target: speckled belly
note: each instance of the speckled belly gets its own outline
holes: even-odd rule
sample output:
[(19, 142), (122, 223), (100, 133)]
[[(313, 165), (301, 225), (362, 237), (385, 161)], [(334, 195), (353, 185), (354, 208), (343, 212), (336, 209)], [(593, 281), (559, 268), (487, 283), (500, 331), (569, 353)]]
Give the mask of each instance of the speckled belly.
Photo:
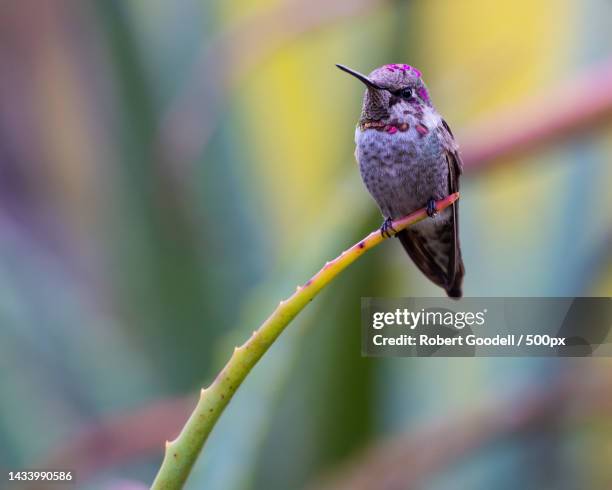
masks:
[(441, 142), (434, 132), (423, 136), (412, 128), (405, 132), (391, 134), (371, 129), (356, 132), (356, 155), (363, 181), (385, 217), (398, 218), (424, 206), (430, 198), (441, 199), (448, 194), (448, 167)]

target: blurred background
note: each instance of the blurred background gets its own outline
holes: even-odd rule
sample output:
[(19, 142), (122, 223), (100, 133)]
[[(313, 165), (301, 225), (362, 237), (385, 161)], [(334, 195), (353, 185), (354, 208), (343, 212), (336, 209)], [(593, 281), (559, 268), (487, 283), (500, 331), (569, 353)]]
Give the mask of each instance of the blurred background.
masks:
[[(0, 3), (0, 469), (45, 468), (73, 469), (80, 489), (130, 489), (149, 486), (160, 463), (164, 440), (174, 438), (194, 405), (198, 389), (211, 381), (229, 356), (285, 297), (324, 263), (382, 222), (376, 207), (362, 185), (353, 156), (353, 136), (361, 105), (362, 85), (334, 68), (340, 62), (364, 72), (386, 63), (408, 63), (422, 70), (437, 109), (445, 116), (464, 150), (460, 230), (466, 267), (466, 296), (612, 296), (612, 3), (608, 0), (455, 0), (299, 0), (221, 1), (5, 0)], [(227, 490), (348, 489), (612, 489), (612, 362), (603, 359), (367, 359), (360, 356), (359, 314), (361, 296), (437, 296), (442, 293), (419, 274), (396, 242), (389, 241), (362, 258), (327, 289), (291, 325), (242, 386), (212, 434), (188, 482), (187, 489)]]

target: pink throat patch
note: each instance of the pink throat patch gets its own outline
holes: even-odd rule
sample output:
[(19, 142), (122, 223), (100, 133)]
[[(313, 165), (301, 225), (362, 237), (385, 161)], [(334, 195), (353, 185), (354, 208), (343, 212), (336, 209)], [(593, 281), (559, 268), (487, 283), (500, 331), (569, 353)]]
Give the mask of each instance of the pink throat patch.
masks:
[(429, 131), (427, 127), (421, 124), (417, 124), (416, 127), (417, 132), (422, 136), (420, 137), (422, 137), (428, 134)]

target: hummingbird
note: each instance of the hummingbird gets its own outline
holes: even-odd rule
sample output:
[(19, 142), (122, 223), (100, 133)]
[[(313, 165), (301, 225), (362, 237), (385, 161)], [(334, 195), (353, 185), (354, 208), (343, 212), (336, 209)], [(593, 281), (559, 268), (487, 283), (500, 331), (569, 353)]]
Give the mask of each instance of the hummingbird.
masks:
[[(395, 235), (420, 271), (434, 283), (444, 289), (449, 297), (461, 298), (464, 272), (458, 233), (458, 202), (440, 212), (436, 213), (435, 202), (457, 191), (463, 166), (458, 146), (449, 126), (435, 109), (420, 71), (408, 64), (388, 64), (375, 69), (367, 76), (342, 65), (335, 66), (361, 81), (365, 86), (361, 115), (355, 133), (355, 155), (363, 182), (378, 205), (384, 218), (381, 233), (386, 236)], [(397, 233), (392, 227), (392, 221), (409, 214), (425, 206), (430, 218)]]

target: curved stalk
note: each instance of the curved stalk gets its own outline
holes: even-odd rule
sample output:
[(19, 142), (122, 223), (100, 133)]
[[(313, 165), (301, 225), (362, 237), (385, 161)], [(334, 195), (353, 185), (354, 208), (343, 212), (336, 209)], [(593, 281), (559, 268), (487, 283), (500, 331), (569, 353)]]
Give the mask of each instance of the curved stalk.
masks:
[[(324, 267), (303, 285), (298, 287), (295, 293), (287, 299), (281, 302), (273, 312), (242, 346), (236, 347), (230, 359), (209, 387), (201, 390), (200, 398), (194, 410), (176, 440), (166, 442), (164, 459), (151, 488), (155, 490), (173, 490), (182, 488), (206, 440), (224, 409), (240, 385), (255, 365), (295, 316), (326, 286), (341, 272), (368, 250), (382, 243), (387, 238), (381, 235), (380, 230), (376, 230), (331, 261), (326, 263)], [(405, 217), (394, 221), (392, 226), (397, 232), (426, 218), (428, 212), (423, 208)], [(436, 209), (440, 211), (451, 205), (460, 197), (456, 193), (436, 202)]]

